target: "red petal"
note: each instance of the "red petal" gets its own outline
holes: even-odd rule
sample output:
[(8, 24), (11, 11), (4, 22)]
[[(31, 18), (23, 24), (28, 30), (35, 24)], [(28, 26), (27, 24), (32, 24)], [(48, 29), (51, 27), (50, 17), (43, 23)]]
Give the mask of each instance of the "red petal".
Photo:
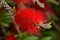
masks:
[(17, 40), (14, 36), (13, 34), (10, 34), (6, 36), (5, 40)]

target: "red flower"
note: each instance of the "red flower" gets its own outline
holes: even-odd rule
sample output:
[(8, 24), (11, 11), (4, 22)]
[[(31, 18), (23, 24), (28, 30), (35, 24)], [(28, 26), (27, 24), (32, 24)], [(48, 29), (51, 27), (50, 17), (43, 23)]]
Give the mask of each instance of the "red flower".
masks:
[(41, 10), (46, 9), (50, 14), (52, 11), (52, 9), (47, 1), (48, 0), (39, 0), (40, 3), (44, 4), (45, 7), (44, 8), (40, 8), (36, 3), (34, 7), (37, 9), (43, 9)]
[[(42, 8), (40, 8), (36, 3), (34, 7), (36, 8), (34, 9), (39, 9), (43, 10), (44, 8), (48, 11), (48, 12), (52, 12), (52, 9), (48, 3), (47, 0), (38, 0), (39, 2), (44, 3), (44, 6), (46, 7)], [(22, 4), (26, 4), (31, 5), (29, 4), (34, 4), (34, 0), (15, 0), (13, 1), (17, 4), (22, 3)]]
[(8, 34), (5, 39), (6, 40), (17, 40), (14, 36), (13, 34)]
[(37, 24), (46, 22), (47, 18), (46, 14), (42, 11), (40, 11), (40, 12), (31, 8), (25, 7), (27, 8), (22, 9), (18, 9), (15, 14), (17, 14), (15, 16), (15, 20), (17, 24), (20, 28), (21, 31), (26, 31), (31, 34), (36, 34), (40, 32), (38, 31), (42, 29), (38, 28)]
[(30, 28), (26, 31), (28, 34), (37, 35), (38, 35), (38, 34), (40, 30), (36, 27), (32, 27)]

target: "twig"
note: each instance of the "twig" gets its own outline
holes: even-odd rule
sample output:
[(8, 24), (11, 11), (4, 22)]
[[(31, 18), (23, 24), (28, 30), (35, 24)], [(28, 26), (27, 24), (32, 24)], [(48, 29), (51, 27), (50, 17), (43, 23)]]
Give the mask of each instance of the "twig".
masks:
[(5, 35), (6, 35), (6, 31), (4, 27), (2, 26), (1, 25), (2, 31), (4, 34)]
[(60, 32), (60, 26), (55, 23), (53, 20), (52, 23), (56, 29)]

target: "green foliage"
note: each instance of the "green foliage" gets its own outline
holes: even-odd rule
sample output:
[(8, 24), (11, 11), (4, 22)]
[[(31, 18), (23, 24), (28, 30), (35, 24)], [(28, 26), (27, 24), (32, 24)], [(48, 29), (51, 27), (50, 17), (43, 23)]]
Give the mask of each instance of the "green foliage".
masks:
[(19, 36), (17, 37), (23, 40), (26, 38), (27, 38), (27, 34), (24, 32), (20, 32)]
[(12, 20), (11, 17), (11, 16), (4, 8), (0, 14), (0, 24), (4, 26), (9, 26), (9, 22), (10, 24)]
[(26, 40), (38, 40), (38, 37), (34, 36), (30, 36), (25, 39)]
[(39, 40), (51, 40), (53, 38), (49, 36), (45, 37), (44, 37)]
[(19, 39), (24, 40), (38, 40), (38, 37), (34, 36), (28, 35), (24, 32), (20, 32), (19, 36), (18, 37)]
[(43, 40), (56, 40), (58, 36), (58, 32), (55, 30), (47, 30), (44, 32), (42, 32), (43, 36), (43, 37), (39, 39)]
[(15, 3), (11, 0), (4, 0), (11, 6), (15, 6)]

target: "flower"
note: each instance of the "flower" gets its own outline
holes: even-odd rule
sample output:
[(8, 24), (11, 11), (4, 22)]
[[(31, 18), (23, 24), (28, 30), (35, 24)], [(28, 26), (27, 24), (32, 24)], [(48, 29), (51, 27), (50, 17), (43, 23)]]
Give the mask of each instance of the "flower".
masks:
[[(35, 2), (37, 2), (37, 5), (36, 3), (34, 7), (36, 7), (34, 8), (41, 10), (39, 9), (43, 10), (46, 9), (50, 14), (52, 11), (52, 9), (49, 4), (46, 0), (39, 0)], [(42, 9), (41, 7), (42, 6), (41, 4), (45, 4), (44, 5), (44, 9), (43, 7)], [(39, 5), (38, 2), (40, 3)]]
[(41, 26), (37, 24), (48, 22), (46, 21), (48, 20), (46, 15), (43, 11), (39, 11), (28, 7), (23, 8), (25, 9), (18, 9), (15, 13), (15, 21), (18, 26), (19, 26), (20, 30), (20, 31), (24, 31), (31, 34), (38, 34), (39, 32), (40, 29), (41, 31), (40, 27)]
[(13, 36), (15, 35), (11, 33), (7, 35), (5, 39), (6, 40), (18, 40)]

